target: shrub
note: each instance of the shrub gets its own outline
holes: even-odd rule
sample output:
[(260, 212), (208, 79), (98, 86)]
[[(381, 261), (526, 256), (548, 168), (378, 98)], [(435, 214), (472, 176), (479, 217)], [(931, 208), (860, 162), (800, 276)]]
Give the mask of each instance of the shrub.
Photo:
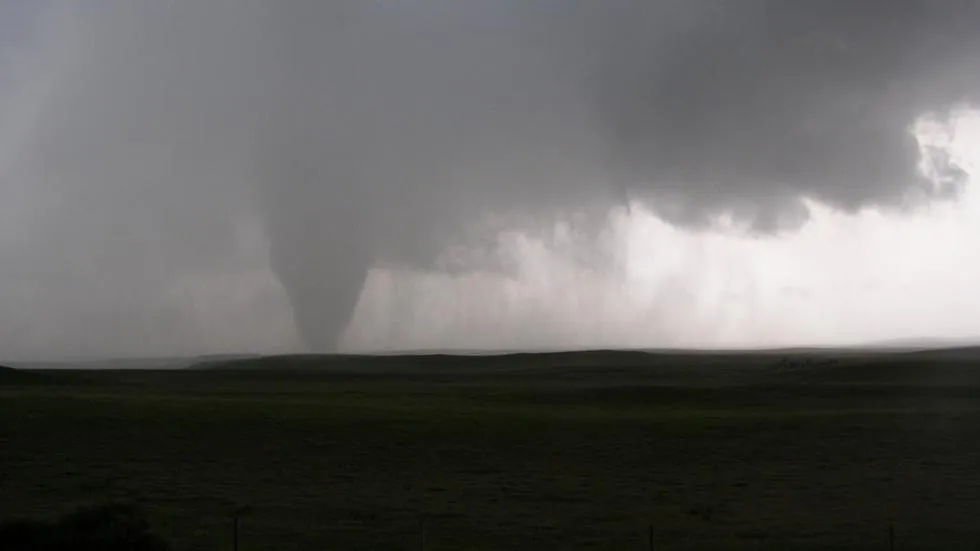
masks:
[(168, 551), (169, 547), (166, 541), (151, 532), (149, 524), (139, 509), (131, 505), (110, 503), (96, 506), (82, 507), (66, 515), (56, 522), (48, 523), (30, 520), (16, 520), (0, 522), (0, 549), (7, 551)]

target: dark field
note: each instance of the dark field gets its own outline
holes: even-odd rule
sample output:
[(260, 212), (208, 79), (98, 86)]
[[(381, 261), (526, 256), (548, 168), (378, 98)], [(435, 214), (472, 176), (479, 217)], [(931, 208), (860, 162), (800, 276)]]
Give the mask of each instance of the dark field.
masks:
[(888, 526), (894, 526), (897, 549), (980, 549), (980, 353), (963, 350), (901, 354), (795, 353), (700, 355), (599, 352), (498, 357), (278, 358), (209, 365), (207, 369), (159, 371), (0, 371), (0, 517), (53, 517), (80, 505), (116, 498), (140, 504), (159, 533), (181, 550), (231, 550), (231, 511), (240, 504), (253, 509), (241, 522), (241, 550), (443, 549), (452, 550), (648, 549), (648, 526), (652, 526), (655, 549), (889, 549)]

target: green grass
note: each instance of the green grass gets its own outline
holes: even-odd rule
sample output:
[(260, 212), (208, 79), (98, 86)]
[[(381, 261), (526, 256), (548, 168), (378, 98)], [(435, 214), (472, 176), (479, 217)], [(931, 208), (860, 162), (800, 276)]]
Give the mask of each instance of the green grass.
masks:
[(927, 359), (853, 357), (786, 366), (778, 356), (643, 356), (594, 353), (590, 355), (365, 360), (309, 358), (249, 361), (235, 369), (179, 371), (38, 372), (0, 382), (0, 518), (28, 515), (52, 518), (83, 503), (123, 498), (140, 503), (160, 533), (183, 549), (231, 549), (231, 509), (245, 503), (255, 509), (242, 523), (242, 550), (420, 549), (422, 525), (427, 549), (647, 549), (647, 525), (653, 525), (657, 549), (886, 549), (888, 525), (895, 524), (900, 549), (978, 549), (980, 540), (980, 369), (962, 360), (937, 364)]

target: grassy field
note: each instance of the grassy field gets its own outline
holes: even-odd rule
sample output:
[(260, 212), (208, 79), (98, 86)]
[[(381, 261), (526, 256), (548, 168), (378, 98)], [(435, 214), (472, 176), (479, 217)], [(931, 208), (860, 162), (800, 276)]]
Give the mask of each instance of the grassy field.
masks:
[(970, 351), (894, 354), (799, 353), (693, 355), (600, 352), (494, 357), (302, 357), (255, 359), (188, 370), (0, 371), (0, 517), (53, 517), (82, 504), (117, 498), (140, 503), (159, 532), (182, 550), (231, 550), (231, 511), (240, 504), (253, 510), (241, 523), (241, 550), (413, 549), (454, 550), (648, 549), (648, 525), (658, 549), (888, 549), (888, 527), (894, 525), (897, 549), (980, 549), (980, 354)]

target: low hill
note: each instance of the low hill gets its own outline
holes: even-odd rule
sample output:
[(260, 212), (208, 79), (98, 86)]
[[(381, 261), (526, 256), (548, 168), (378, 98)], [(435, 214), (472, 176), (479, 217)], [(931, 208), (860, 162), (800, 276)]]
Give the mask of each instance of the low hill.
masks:
[(307, 377), (419, 377), (460, 380), (472, 378), (599, 382), (605, 384), (747, 384), (752, 385), (843, 384), (953, 385), (980, 386), (980, 348), (950, 349), (907, 351), (841, 350), (685, 351), (650, 351), (604, 350), (483, 355), (426, 354), (406, 355), (286, 355), (204, 362), (191, 367), (196, 371), (264, 379)]
[(482, 354), (334, 355), (282, 355), (198, 364), (191, 369), (249, 371), (311, 371), (377, 373), (408, 372), (456, 374), (490, 372), (550, 371), (554, 370), (582, 372), (598, 371), (608, 373), (619, 370), (641, 370), (649, 368), (664, 371), (768, 364), (779, 358), (768, 354), (716, 353), (700, 351), (684, 352), (663, 352), (624, 350), (587, 350), (583, 351)]
[(35, 379), (36, 378), (36, 374), (4, 365), (0, 365), (0, 384), (9, 383), (18, 383)]

